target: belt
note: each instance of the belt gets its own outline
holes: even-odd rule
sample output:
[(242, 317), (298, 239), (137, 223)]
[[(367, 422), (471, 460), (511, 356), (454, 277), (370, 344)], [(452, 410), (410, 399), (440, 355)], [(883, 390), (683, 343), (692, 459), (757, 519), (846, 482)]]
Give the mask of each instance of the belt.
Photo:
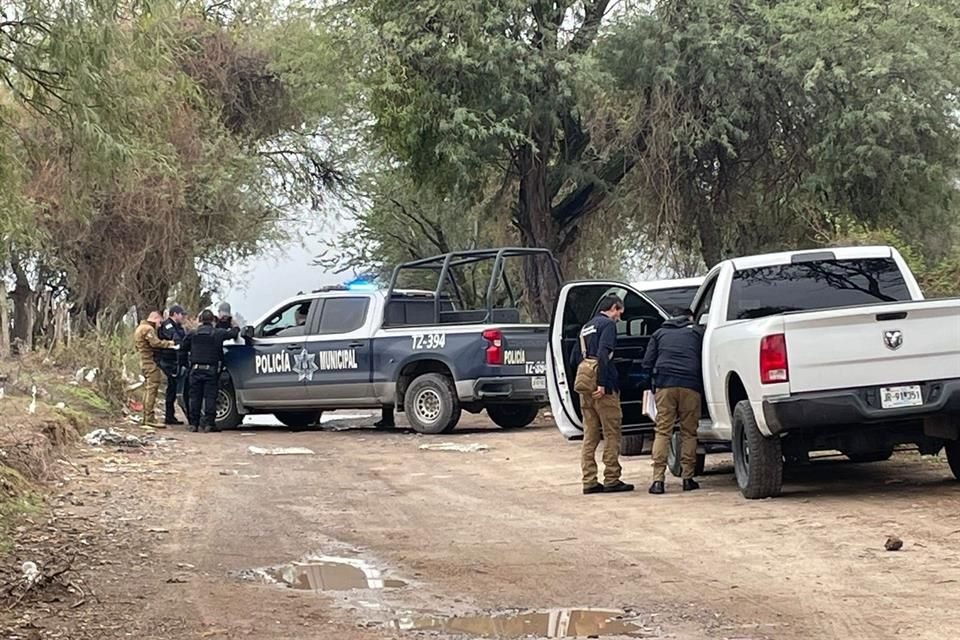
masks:
[(200, 370), (207, 370), (215, 368), (217, 366), (210, 364), (195, 363), (190, 367), (195, 370), (199, 369)]

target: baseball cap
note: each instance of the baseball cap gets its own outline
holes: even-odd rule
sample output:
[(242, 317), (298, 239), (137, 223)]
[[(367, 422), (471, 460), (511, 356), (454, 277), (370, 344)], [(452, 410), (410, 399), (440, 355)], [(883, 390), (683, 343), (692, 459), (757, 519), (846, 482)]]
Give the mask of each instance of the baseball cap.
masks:
[(174, 304), (170, 306), (168, 311), (170, 315), (179, 314), (186, 315), (186, 311), (180, 304)]
[(218, 310), (218, 314), (223, 315), (231, 315), (231, 308), (230, 303), (224, 302), (219, 305)]

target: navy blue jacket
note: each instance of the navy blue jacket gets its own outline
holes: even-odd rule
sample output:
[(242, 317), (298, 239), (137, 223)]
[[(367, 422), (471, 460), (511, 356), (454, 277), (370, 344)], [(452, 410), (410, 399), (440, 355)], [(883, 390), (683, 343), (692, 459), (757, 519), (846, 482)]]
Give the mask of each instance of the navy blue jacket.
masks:
[[(175, 375), (180, 366), (186, 366), (186, 360), (183, 352), (170, 349), (155, 350), (155, 360), (159, 367), (168, 375)], [(186, 332), (182, 325), (167, 317), (161, 324), (157, 331), (158, 337), (163, 340), (170, 340), (180, 346), (186, 337)]]
[(655, 332), (647, 346), (642, 366), (643, 370), (652, 372), (654, 388), (667, 388), (680, 387), (697, 391), (702, 393), (702, 349), (703, 333), (700, 327), (696, 326), (685, 317), (679, 317), (668, 320)]
[(181, 348), (185, 353), (189, 354), (190, 365), (203, 364), (215, 366), (221, 362), (223, 355), (223, 344), (225, 340), (238, 338), (239, 328), (234, 327), (229, 330), (216, 328), (208, 324), (203, 324), (195, 331), (187, 335)]
[(574, 352), (575, 365), (582, 360), (579, 337), (583, 336), (586, 347), (587, 356), (598, 359), (598, 386), (604, 387), (607, 393), (619, 392), (619, 379), (618, 372), (613, 362), (613, 354), (616, 348), (617, 338), (616, 323), (605, 315), (599, 314), (582, 327)]

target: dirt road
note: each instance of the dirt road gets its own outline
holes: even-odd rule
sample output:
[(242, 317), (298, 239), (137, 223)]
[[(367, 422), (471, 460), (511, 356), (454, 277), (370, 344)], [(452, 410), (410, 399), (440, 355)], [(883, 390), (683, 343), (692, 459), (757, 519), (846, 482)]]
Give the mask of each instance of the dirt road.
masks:
[[(791, 471), (782, 499), (748, 502), (738, 496), (728, 459), (710, 457), (701, 492), (682, 494), (674, 481), (664, 497), (636, 494), (581, 496), (577, 469), (578, 449), (547, 424), (515, 433), (489, 429), (476, 417), (472, 427), (436, 439), (363, 428), (320, 432), (259, 428), (223, 434), (171, 433), (179, 441), (148, 453), (85, 452), (70, 468), (79, 470), (58, 491), (56, 544), (84, 550), (71, 575), (87, 596), (64, 592), (57, 603), (27, 598), (6, 614), (7, 638), (416, 638), (432, 632), (400, 629), (425, 624), (426, 613), (442, 616), (568, 607), (623, 609), (633, 621), (629, 631), (638, 637), (709, 638), (889, 638), (942, 639), (960, 634), (960, 489), (944, 464), (903, 453), (890, 462), (857, 465), (836, 458)], [(311, 591), (264, 584), (264, 574), (246, 571), (291, 563), (312, 552), (342, 558), (353, 566), (380, 569), (390, 588)], [(50, 527), (38, 520), (7, 564), (16, 567), (42, 546), (38, 532)], [(538, 621), (462, 622), (461, 627), (476, 631), (540, 629)], [(629, 458), (624, 475), (644, 489), (649, 476), (649, 458)], [(250, 447), (308, 447), (314, 455), (252, 455)], [(484, 444), (486, 450), (467, 452), (422, 450), (422, 443)], [(902, 551), (887, 552), (883, 544), (890, 534), (904, 540)], [(337, 588), (337, 575), (315, 577)], [(373, 418), (351, 421), (356, 428), (369, 424)]]

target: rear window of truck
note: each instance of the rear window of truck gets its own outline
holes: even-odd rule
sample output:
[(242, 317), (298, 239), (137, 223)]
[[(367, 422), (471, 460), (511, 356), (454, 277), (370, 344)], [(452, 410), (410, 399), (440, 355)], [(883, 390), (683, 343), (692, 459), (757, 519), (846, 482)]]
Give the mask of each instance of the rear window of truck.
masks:
[(823, 260), (740, 270), (735, 273), (732, 286), (728, 316), (729, 320), (751, 319), (790, 312), (821, 310), (911, 300), (910, 293), (897, 263), (891, 258), (847, 260)]
[(686, 310), (690, 309), (695, 296), (698, 290), (698, 286), (688, 286), (646, 291), (646, 295), (669, 314), (675, 316), (681, 315)]

